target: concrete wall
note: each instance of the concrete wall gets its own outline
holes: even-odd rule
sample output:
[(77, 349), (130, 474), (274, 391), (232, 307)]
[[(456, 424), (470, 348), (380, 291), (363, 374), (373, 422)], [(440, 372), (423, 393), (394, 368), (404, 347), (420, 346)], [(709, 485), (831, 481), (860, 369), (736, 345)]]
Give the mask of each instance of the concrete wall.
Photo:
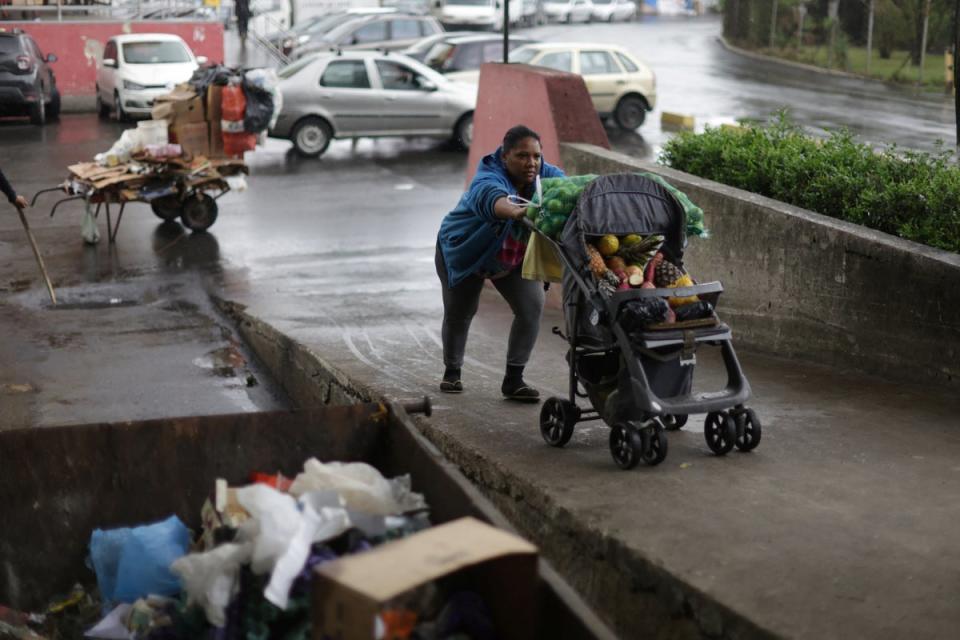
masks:
[(591, 143), (609, 149), (609, 142), (582, 78), (578, 75), (519, 64), (485, 63), (481, 68), (477, 106), (474, 117), (474, 138), (471, 145), (465, 183), (470, 183), (480, 159), (498, 148), (506, 131), (517, 124), (524, 124), (537, 132), (541, 137), (545, 160), (555, 165), (560, 163), (560, 143), (567, 142)]
[(662, 175), (704, 209), (710, 239), (691, 239), (686, 256), (686, 267), (700, 281), (721, 280), (725, 286), (718, 310), (734, 331), (736, 344), (782, 355), (919, 383), (937, 383), (960, 388), (960, 255), (934, 249), (687, 174), (587, 145), (563, 144), (562, 155), (565, 168), (570, 174), (651, 171)]
[(5, 29), (21, 28), (33, 37), (44, 54), (55, 53), (59, 60), (52, 65), (61, 93), (64, 97), (93, 96), (95, 92), (96, 73), (106, 41), (113, 36), (130, 33), (168, 33), (178, 35), (190, 46), (196, 56), (205, 56), (212, 62), (224, 62), (223, 23), (210, 21), (147, 21), (139, 22), (103, 21), (99, 22), (80, 21), (76, 22), (2, 22)]

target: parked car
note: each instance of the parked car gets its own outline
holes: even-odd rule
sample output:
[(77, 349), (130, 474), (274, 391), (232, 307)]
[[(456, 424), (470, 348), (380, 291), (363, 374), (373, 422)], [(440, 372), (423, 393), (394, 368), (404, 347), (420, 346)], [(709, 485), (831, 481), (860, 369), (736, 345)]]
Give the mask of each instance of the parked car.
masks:
[(188, 45), (177, 35), (152, 33), (115, 36), (107, 41), (97, 73), (95, 88), (98, 114), (106, 118), (112, 110), (119, 122), (135, 115), (149, 115), (155, 98), (170, 91), (176, 84), (187, 82), (199, 65), (207, 62), (205, 57), (195, 57)]
[(54, 53), (43, 55), (33, 38), (19, 29), (8, 31), (0, 29), (0, 115), (15, 116), (28, 116), (33, 124), (42, 125), (49, 119), (55, 119), (59, 116), (61, 101), (54, 74), (50, 65), (58, 60)]
[(437, 20), (431, 16), (396, 13), (361, 16), (335, 27), (308, 45), (295, 48), (291, 55), (295, 60), (310, 54), (333, 49), (368, 49), (399, 50), (407, 47), (424, 37), (439, 33), (444, 30)]
[(511, 54), (511, 62), (535, 65), (578, 74), (582, 76), (596, 108), (602, 119), (611, 118), (623, 129), (632, 130), (642, 125), (648, 112), (656, 106), (656, 79), (652, 70), (621, 47), (604, 44), (576, 43), (538, 43), (519, 48)]
[[(427, 54), (423, 62), (437, 71), (446, 75), (450, 79), (478, 83), (480, 66), (486, 62), (503, 61), (503, 37), (495, 34), (474, 34), (454, 38), (435, 44)], [(537, 42), (532, 38), (510, 35), (509, 47), (511, 51), (521, 46)]]
[[(445, 27), (467, 27), (500, 31), (503, 27), (503, 0), (436, 0), (434, 11), (436, 16)], [(509, 10), (511, 19), (511, 25), (519, 24), (523, 17), (523, 0), (510, 0)]]
[(591, 0), (562, 0), (560, 1), (545, 1), (543, 6), (544, 12), (550, 21), (571, 23), (576, 22), (588, 22), (592, 21), (593, 7)]
[(624, 21), (629, 21), (634, 19), (638, 13), (637, 5), (631, 0), (591, 0), (593, 7), (593, 19), (599, 21), (607, 22)]
[(473, 139), (473, 117), (477, 96), (477, 86), (452, 81), (415, 60), (399, 54), (374, 51), (344, 51), (319, 53), (295, 62), (281, 70), (279, 89), (283, 97), (283, 106), (276, 124), (269, 135), (292, 140), (296, 151), (303, 156), (317, 156), (323, 153), (333, 138), (404, 136), (426, 136), (451, 139), (468, 148)]
[(286, 55), (290, 55), (294, 48), (307, 46), (315, 40), (322, 39), (324, 35), (334, 28), (364, 15), (395, 13), (396, 9), (388, 8), (370, 7), (372, 8), (353, 8), (328, 14), (315, 16), (305, 19), (288, 30), (275, 32), (266, 36), (267, 40)]
[(438, 43), (447, 41), (462, 36), (471, 35), (475, 35), (475, 31), (445, 31), (422, 38), (399, 52), (418, 61), (422, 62), (432, 47)]

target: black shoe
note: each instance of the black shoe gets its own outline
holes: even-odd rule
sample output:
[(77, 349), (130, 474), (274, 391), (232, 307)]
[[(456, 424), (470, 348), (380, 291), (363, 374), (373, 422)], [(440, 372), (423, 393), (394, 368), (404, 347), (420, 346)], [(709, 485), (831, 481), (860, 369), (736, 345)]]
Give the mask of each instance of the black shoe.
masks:
[(503, 396), (507, 399), (522, 402), (528, 402), (533, 403), (539, 401), (540, 397), (539, 391), (525, 383), (522, 379), (516, 380), (504, 380), (501, 389)]
[(462, 393), (463, 387), (460, 377), (460, 369), (455, 370), (447, 369), (440, 384), (440, 392), (455, 394)]

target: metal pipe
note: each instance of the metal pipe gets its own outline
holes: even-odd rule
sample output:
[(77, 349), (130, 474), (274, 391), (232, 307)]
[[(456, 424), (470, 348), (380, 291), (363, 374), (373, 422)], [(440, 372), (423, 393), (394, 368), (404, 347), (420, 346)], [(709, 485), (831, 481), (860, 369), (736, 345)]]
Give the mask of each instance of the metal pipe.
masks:
[(505, 64), (509, 63), (509, 8), (510, 0), (501, 0), (503, 3), (504, 14), (503, 23), (503, 63)]

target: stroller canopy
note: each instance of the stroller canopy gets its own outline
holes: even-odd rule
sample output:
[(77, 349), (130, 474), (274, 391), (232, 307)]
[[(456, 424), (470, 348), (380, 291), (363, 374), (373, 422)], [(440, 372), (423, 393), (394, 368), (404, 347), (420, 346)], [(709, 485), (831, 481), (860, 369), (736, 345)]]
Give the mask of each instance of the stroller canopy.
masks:
[(566, 223), (561, 238), (561, 244), (570, 257), (575, 257), (581, 265), (588, 261), (584, 236), (639, 234), (664, 236), (663, 250), (667, 258), (676, 264), (682, 264), (683, 250), (686, 243), (684, 210), (674, 196), (662, 185), (646, 177), (635, 174), (617, 174), (599, 177), (589, 183), (580, 196), (578, 203)]

